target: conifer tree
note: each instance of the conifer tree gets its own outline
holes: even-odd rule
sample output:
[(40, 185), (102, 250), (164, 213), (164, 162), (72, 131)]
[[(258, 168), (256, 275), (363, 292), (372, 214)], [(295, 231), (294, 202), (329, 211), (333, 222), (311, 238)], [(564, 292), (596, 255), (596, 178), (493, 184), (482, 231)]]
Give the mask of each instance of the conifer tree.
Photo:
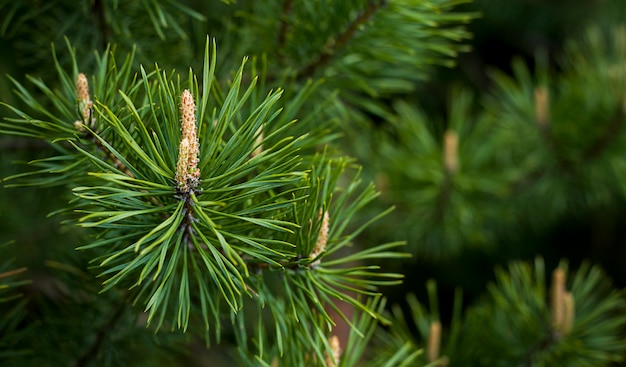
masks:
[[(619, 281), (614, 286), (603, 270), (580, 255), (532, 245), (564, 219), (607, 211), (619, 214), (626, 195), (624, 149), (626, 138), (626, 29), (617, 14), (626, 14), (623, 3), (529, 6), (522, 1), (457, 0), (235, 1), (51, 1), (4, 2), (0, 4), (0, 40), (4, 47), (0, 68), (7, 76), (0, 84), (0, 201), (0, 364), (10, 366), (51, 365), (94, 366), (124, 365), (375, 366), (613, 366), (626, 358), (626, 301)], [(497, 25), (531, 29), (514, 46), (518, 58), (487, 74), (474, 68), (487, 30)], [(552, 22), (556, 13), (567, 13), (567, 20)], [(441, 88), (447, 78), (456, 78), (458, 84)]]

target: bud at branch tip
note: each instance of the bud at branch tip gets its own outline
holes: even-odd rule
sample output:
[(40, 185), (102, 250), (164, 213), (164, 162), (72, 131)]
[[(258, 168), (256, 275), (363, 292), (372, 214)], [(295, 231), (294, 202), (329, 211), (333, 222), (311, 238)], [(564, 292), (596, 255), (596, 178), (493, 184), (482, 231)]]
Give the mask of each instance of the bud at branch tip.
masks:
[(179, 147), (179, 153), (176, 171), (176, 178), (177, 188), (180, 193), (189, 193), (197, 188), (200, 183), (200, 172), (198, 168), (199, 158), (199, 144), (197, 134), (197, 130), (195, 113), (196, 107), (192, 94), (186, 88), (181, 95), (180, 113), (181, 115), (181, 141)]
[(439, 358), (441, 339), (442, 324), (438, 321), (433, 321), (430, 325), (429, 333), (427, 341), (426, 356), (429, 363), (436, 361)]
[(459, 140), (458, 135), (455, 131), (451, 130), (447, 130), (444, 135), (444, 167), (448, 173), (453, 174), (457, 172), (459, 168), (458, 153), (458, 146)]
[(572, 293), (567, 291), (565, 286), (566, 278), (565, 270), (558, 268), (554, 270), (552, 277), (551, 294), (551, 325), (557, 337), (562, 337), (568, 334), (571, 330), (574, 323), (575, 311), (574, 297), (573, 297)]
[(78, 73), (76, 80), (76, 87), (77, 107), (81, 116), (81, 120), (75, 121), (74, 126), (78, 131), (84, 131), (84, 127), (81, 125), (85, 124), (92, 128), (95, 126), (95, 120), (92, 115), (93, 103), (90, 98), (89, 91), (88, 79), (84, 73)]
[[(314, 247), (309, 255), (310, 258), (313, 259), (317, 258), (325, 249), (327, 244), (328, 239), (329, 227), (329, 213), (326, 211), (325, 213), (321, 208), (318, 213), (318, 220), (322, 220), (318, 234), (318, 238)], [(320, 258), (311, 263), (309, 267), (314, 267), (320, 264)]]

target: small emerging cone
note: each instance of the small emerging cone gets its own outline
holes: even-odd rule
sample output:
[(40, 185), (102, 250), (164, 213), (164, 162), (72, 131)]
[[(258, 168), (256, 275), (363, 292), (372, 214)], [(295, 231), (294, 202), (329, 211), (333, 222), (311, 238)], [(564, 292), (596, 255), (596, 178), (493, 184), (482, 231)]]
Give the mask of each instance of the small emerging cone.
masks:
[(332, 353), (332, 355), (327, 353), (325, 363), (326, 367), (335, 367), (339, 366), (339, 364), (342, 352), (339, 338), (334, 334), (329, 340), (330, 345)]
[(427, 341), (426, 352), (427, 362), (431, 363), (435, 361), (439, 358), (441, 338), (441, 331), (442, 326), (439, 321), (433, 321), (430, 325), (429, 333)]
[(444, 135), (444, 164), (445, 168), (448, 173), (453, 174), (457, 172), (459, 167), (458, 156), (458, 135), (455, 131), (451, 130), (447, 130)]
[(89, 127), (94, 128), (95, 120), (92, 116), (92, 111), (93, 103), (90, 98), (88, 81), (86, 75), (83, 73), (79, 73), (76, 80), (76, 93), (77, 99), (78, 109), (81, 115), (82, 120), (77, 120), (74, 124), (75, 128), (80, 131), (84, 131), (83, 124), (87, 124)]
[(544, 127), (548, 125), (549, 121), (549, 93), (547, 87), (541, 86), (536, 88), (534, 92), (535, 104), (535, 118), (537, 123), (540, 127)]
[(181, 116), (181, 141), (179, 147), (179, 153), (176, 171), (177, 190), (182, 193), (189, 193), (196, 189), (200, 183), (200, 172), (198, 168), (199, 156), (199, 144), (197, 134), (197, 130), (195, 112), (195, 103), (189, 90), (185, 89), (182, 94), (180, 110)]
[(558, 268), (554, 270), (552, 277), (551, 294), (551, 323), (554, 330), (559, 330), (563, 324), (564, 318), (564, 309), (563, 307), (565, 295), (565, 282), (566, 276), (564, 270)]
[[(329, 215), (327, 211), (322, 214), (322, 208), (318, 213), (318, 220), (322, 218), (322, 221), (319, 232), (318, 236), (317, 241), (313, 249), (309, 255), (310, 258), (313, 259), (317, 258), (325, 249), (327, 244), (328, 239), (329, 227)], [(311, 263), (310, 266), (311, 267), (319, 266), (320, 260), (319, 258)]]
[(556, 268), (553, 274), (551, 293), (551, 321), (552, 327), (557, 337), (562, 337), (570, 333), (575, 320), (575, 301), (572, 293), (566, 290), (565, 285), (566, 275), (564, 270)]

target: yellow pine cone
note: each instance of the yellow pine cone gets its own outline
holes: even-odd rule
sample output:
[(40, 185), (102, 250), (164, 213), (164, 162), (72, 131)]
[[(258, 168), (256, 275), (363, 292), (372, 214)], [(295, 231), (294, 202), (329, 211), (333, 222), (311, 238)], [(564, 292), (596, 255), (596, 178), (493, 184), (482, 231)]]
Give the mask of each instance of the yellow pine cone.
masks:
[(95, 120), (92, 115), (92, 111), (93, 103), (90, 98), (88, 81), (86, 75), (83, 73), (78, 73), (76, 81), (76, 93), (77, 99), (78, 109), (81, 115), (82, 120), (77, 120), (74, 124), (75, 128), (80, 131), (84, 131), (82, 124), (86, 124), (93, 128), (95, 124)]
[(195, 112), (196, 106), (190, 91), (186, 89), (182, 92), (180, 110), (181, 118), (181, 141), (179, 147), (179, 153), (176, 171), (176, 181), (179, 192), (184, 193), (189, 193), (198, 187), (200, 183), (200, 172), (198, 168), (199, 156), (199, 144), (197, 134), (197, 130)]

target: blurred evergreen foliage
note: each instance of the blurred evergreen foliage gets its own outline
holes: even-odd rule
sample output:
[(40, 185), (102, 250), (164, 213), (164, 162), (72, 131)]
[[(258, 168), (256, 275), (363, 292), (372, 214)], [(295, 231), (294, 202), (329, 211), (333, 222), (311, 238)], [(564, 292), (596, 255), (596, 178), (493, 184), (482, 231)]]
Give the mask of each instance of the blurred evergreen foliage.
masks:
[[(626, 358), (625, 288), (626, 284), (626, 158), (626, 3), (620, 0), (537, 1), (507, 0), (194, 1), (148, 0), (35, 1), (0, 2), (0, 154), (0, 242), (0, 365), (201, 365), (224, 364), (273, 366), (617, 366)], [(179, 99), (184, 88), (196, 95), (202, 181), (196, 192), (175, 189), (180, 134)], [(82, 118), (74, 83), (79, 72), (87, 73), (93, 104), (90, 117)], [(315, 249), (329, 215), (328, 248)], [(334, 360), (337, 342), (344, 354)], [(567, 323), (559, 313), (573, 312)]]

